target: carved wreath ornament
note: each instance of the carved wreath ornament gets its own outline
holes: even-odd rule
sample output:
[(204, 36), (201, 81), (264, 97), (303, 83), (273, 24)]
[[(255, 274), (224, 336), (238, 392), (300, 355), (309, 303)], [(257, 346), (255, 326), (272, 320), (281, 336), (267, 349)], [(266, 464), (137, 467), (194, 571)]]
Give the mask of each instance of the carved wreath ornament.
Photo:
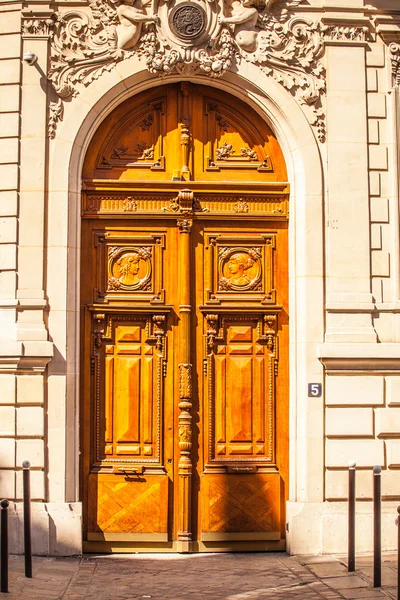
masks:
[(40, 27), (41, 21), (25, 20), (23, 32), (33, 35), (48, 35), (51, 43), (51, 56), (48, 76), (58, 97), (50, 106), (49, 136), (54, 137), (57, 124), (63, 117), (63, 100), (78, 94), (79, 84), (87, 86), (105, 71), (109, 71), (120, 61), (135, 54), (144, 61), (150, 73), (161, 76), (175, 71), (187, 75), (202, 73), (214, 78), (223, 76), (237, 61), (245, 60), (255, 64), (289, 90), (301, 103), (310, 107), (309, 116), (311, 123), (316, 126), (320, 141), (324, 139), (324, 117), (321, 107), (321, 97), (325, 88), (324, 70), (320, 60), (323, 53), (325, 36), (331, 37), (330, 28), (302, 17), (294, 15), (289, 11), (306, 0), (89, 0), (89, 8), (84, 12), (75, 8), (64, 12), (60, 11), (44, 21), (45, 27)]

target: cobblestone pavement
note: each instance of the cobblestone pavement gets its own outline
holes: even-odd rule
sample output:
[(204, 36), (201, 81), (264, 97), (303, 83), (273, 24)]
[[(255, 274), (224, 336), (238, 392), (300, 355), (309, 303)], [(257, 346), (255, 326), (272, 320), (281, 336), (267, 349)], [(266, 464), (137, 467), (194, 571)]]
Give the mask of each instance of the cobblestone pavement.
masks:
[(11, 556), (9, 563), (9, 594), (0, 594), (0, 599), (15, 600), (166, 600), (285, 600), (390, 599), (397, 598), (396, 582), (397, 574), (395, 557), (390, 555), (383, 556), (382, 589), (374, 590), (372, 586), (372, 557), (357, 557), (356, 572), (348, 575), (344, 558), (325, 556), (301, 556), (291, 557), (283, 553), (234, 553), (226, 554), (168, 555), (86, 555), (82, 558), (34, 558), (33, 579), (25, 579), (23, 557)]

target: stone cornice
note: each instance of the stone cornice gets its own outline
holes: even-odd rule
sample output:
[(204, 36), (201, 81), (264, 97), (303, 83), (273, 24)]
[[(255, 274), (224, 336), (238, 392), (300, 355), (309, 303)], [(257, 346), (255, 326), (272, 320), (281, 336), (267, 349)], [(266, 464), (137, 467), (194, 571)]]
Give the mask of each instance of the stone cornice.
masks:
[(345, 373), (361, 373), (366, 372), (393, 373), (398, 374), (400, 369), (400, 344), (390, 343), (384, 344), (366, 343), (362, 344), (340, 343), (336, 344), (330, 343), (324, 344), (318, 346), (318, 358), (324, 366), (328, 374)]

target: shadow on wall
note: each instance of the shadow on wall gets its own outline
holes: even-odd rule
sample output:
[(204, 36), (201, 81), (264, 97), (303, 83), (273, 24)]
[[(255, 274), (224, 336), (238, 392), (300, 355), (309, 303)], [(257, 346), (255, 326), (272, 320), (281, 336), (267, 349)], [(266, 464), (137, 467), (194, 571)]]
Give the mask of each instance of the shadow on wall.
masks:
[[(70, 556), (82, 554), (82, 530), (81, 503), (48, 503), (32, 502), (31, 509), (32, 553), (36, 555)], [(24, 554), (23, 506), (22, 502), (11, 502), (8, 509), (9, 535), (9, 554)]]

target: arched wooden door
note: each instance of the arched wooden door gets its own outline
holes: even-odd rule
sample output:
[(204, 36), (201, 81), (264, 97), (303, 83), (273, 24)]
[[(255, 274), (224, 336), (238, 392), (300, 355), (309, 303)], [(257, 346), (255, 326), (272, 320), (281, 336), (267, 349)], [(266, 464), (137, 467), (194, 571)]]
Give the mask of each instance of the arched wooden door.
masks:
[(127, 100), (105, 119), (90, 144), (83, 171), (82, 204), (82, 476), (85, 550), (97, 551), (125, 551), (156, 550), (199, 551), (284, 549), (285, 542), (285, 504), (288, 486), (288, 373), (287, 248), (288, 186), (284, 160), (276, 138), (261, 117), (241, 101), (221, 91), (187, 83), (162, 86)]

